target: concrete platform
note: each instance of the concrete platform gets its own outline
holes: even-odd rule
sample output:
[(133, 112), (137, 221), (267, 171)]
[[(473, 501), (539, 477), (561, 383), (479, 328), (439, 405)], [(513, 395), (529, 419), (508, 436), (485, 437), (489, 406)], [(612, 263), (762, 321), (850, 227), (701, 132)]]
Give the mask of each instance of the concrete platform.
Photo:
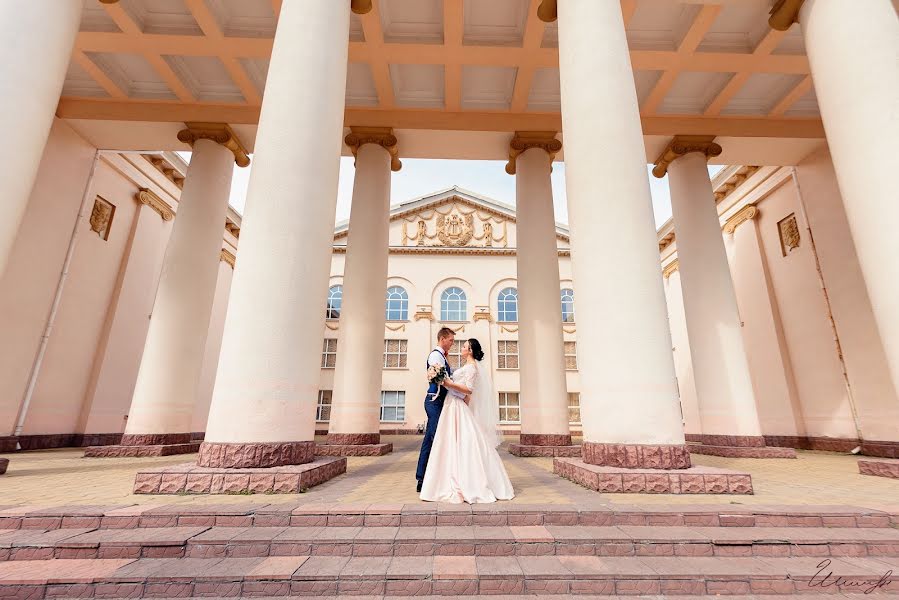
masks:
[(84, 458), (109, 458), (132, 457), (159, 457), (198, 453), (200, 441), (181, 444), (149, 445), (143, 446), (136, 446), (116, 445), (88, 447), (84, 451)]
[(140, 470), (135, 477), (133, 492), (137, 494), (298, 494), (346, 472), (347, 458), (322, 457), (306, 464), (254, 469), (232, 469), (200, 467), (193, 463), (182, 465)]
[(393, 451), (393, 443), (365, 444), (322, 444), (320, 443), (316, 445), (315, 456), (329, 456), (346, 457), (353, 456), (357, 457), (362, 456), (385, 456)]
[(795, 449), (785, 447), (763, 446), (758, 447), (746, 446), (719, 446), (706, 444), (688, 443), (688, 448), (691, 455), (696, 454), (725, 457), (730, 458), (755, 458), (764, 459), (768, 458), (789, 459), (794, 459), (798, 457)]
[(509, 445), (509, 453), (515, 456), (522, 457), (582, 457), (582, 446), (578, 445), (556, 446), (545, 446), (518, 444), (514, 443)]
[(858, 465), (859, 473), (865, 475), (870, 475), (895, 479), (899, 479), (899, 459), (862, 458), (858, 460)]
[(608, 493), (655, 494), (753, 494), (752, 481), (749, 473), (726, 469), (702, 466), (696, 466), (686, 469), (671, 470), (653, 469), (633, 469), (592, 465), (575, 458), (555, 458), (553, 465), (554, 472), (562, 477), (594, 491)]

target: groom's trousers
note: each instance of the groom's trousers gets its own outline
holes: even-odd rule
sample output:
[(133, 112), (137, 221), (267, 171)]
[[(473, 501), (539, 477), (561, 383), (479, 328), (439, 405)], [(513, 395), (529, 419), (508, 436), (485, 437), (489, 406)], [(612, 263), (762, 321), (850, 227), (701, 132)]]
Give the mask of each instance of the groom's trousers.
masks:
[(425, 397), (424, 406), (427, 417), (427, 422), (424, 436), (422, 443), (416, 474), (416, 478), (419, 482), (424, 478), (431, 450), (444, 403), (445, 393), (435, 400), (431, 400), (429, 395)]

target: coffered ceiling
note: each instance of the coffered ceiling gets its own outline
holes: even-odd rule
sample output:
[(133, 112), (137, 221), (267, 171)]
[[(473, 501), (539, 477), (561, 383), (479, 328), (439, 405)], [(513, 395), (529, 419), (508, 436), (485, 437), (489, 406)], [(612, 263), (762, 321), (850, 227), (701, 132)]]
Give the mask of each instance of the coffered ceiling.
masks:
[[(352, 15), (346, 88), (346, 125), (390, 126), (403, 131), (506, 133), (518, 130), (561, 130), (557, 25), (542, 23), (536, 15), (539, 0), (374, 0), (374, 9), (364, 16)], [(196, 120), (229, 122), (253, 138), (267, 74), (272, 43), (282, 0), (121, 0), (116, 5), (87, 0), (58, 113), (97, 137), (104, 128), (87, 122), (105, 120), (121, 123), (173, 123)], [(621, 0), (645, 134), (651, 139), (680, 134), (712, 134), (734, 138), (777, 138), (820, 142), (823, 132), (801, 34), (796, 26), (787, 32), (772, 31), (766, 22), (772, 0)]]

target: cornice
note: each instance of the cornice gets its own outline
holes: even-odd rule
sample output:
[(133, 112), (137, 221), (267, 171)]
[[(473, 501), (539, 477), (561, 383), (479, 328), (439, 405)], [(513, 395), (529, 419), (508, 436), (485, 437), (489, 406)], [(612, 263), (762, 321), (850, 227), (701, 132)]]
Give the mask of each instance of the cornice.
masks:
[(179, 189), (183, 189), (185, 177), (167, 160), (163, 156), (151, 154), (142, 154), (141, 156), (151, 164), (169, 180), (176, 185)]
[(753, 165), (748, 165), (739, 169), (725, 181), (720, 184), (715, 190), (714, 194), (716, 203), (720, 203), (731, 193), (741, 186), (747, 180), (758, 171), (761, 167)]
[(679, 267), (679, 259), (675, 259), (663, 268), (663, 278), (668, 279), (676, 271), (678, 271)]
[(674, 137), (656, 161), (652, 172), (655, 177), (662, 178), (667, 174), (668, 166), (677, 159), (687, 154), (697, 152), (705, 155), (707, 159), (721, 154), (723, 150), (721, 146), (714, 142), (715, 136), (678, 135)]
[[(516, 248), (469, 247), (422, 246), (391, 246), (388, 250), (390, 254), (402, 255), (407, 254), (461, 255), (483, 255), (516, 256)], [(332, 248), (334, 254), (346, 254), (347, 245), (334, 245)], [(570, 256), (570, 249), (558, 249), (558, 254), (561, 258)]]
[(148, 206), (159, 214), (164, 221), (170, 221), (174, 218), (175, 214), (171, 206), (156, 194), (152, 191), (146, 188), (141, 188), (135, 196), (135, 200), (140, 204)]
[(799, 12), (803, 4), (804, 0), (776, 0), (770, 11), (770, 15), (768, 23), (771, 28), (779, 31), (785, 31), (789, 29), (793, 23), (797, 23), (799, 18)]
[(193, 146), (199, 139), (207, 139), (223, 146), (232, 152), (236, 163), (240, 167), (247, 167), (250, 163), (248, 153), (236, 134), (228, 124), (200, 122), (188, 122), (185, 129), (180, 131), (177, 136), (178, 140)]
[(659, 247), (659, 251), (662, 252), (666, 248), (672, 243), (676, 240), (676, 234), (672, 231), (667, 234), (660, 239), (658, 243)]
[(748, 204), (741, 209), (726, 221), (723, 227), (723, 231), (729, 234), (733, 234), (740, 225), (755, 218), (759, 213), (758, 207), (754, 204)]
[(227, 263), (232, 269), (235, 267), (236, 257), (233, 253), (225, 249), (221, 249), (220, 260)]
[(510, 143), (509, 156), (509, 160), (504, 170), (510, 175), (516, 175), (516, 161), (518, 156), (529, 149), (534, 148), (542, 149), (548, 154), (550, 163), (550, 172), (552, 169), (552, 162), (557, 154), (562, 148), (562, 142), (556, 138), (557, 132), (551, 131), (521, 131), (515, 133)]
[(350, 149), (355, 160), (357, 156), (358, 150), (365, 144), (373, 144), (381, 146), (390, 154), (391, 160), (391, 170), (395, 172), (401, 170), (402, 164), (398, 156), (398, 141), (391, 128), (379, 127), (366, 127), (350, 126), (351, 133), (346, 136), (344, 140), (345, 143)]

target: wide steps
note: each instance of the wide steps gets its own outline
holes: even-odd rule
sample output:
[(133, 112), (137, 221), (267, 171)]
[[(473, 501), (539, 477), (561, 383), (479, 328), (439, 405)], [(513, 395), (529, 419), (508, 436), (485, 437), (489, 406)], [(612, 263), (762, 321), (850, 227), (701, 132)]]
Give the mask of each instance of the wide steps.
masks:
[(63, 529), (47, 530), (22, 529), (0, 532), (0, 561), (79, 559), (232, 558), (290, 556), (670, 556), (699, 557), (899, 557), (899, 528), (758, 527), (608, 526), (547, 526), (311, 527), (177, 527), (114, 529)]
[(899, 576), (890, 576), (891, 559), (866, 558), (678, 557), (521, 556), (494, 557), (482, 556), (384, 557), (287, 556), (279, 557), (233, 558), (89, 559), (10, 561), (0, 563), (0, 597), (35, 598), (66, 598), (211, 597), (311, 595), (322, 596), (444, 595), (465, 596), (502, 594), (735, 596), (755, 594), (799, 594), (837, 592), (862, 596), (866, 591), (899, 594)]

